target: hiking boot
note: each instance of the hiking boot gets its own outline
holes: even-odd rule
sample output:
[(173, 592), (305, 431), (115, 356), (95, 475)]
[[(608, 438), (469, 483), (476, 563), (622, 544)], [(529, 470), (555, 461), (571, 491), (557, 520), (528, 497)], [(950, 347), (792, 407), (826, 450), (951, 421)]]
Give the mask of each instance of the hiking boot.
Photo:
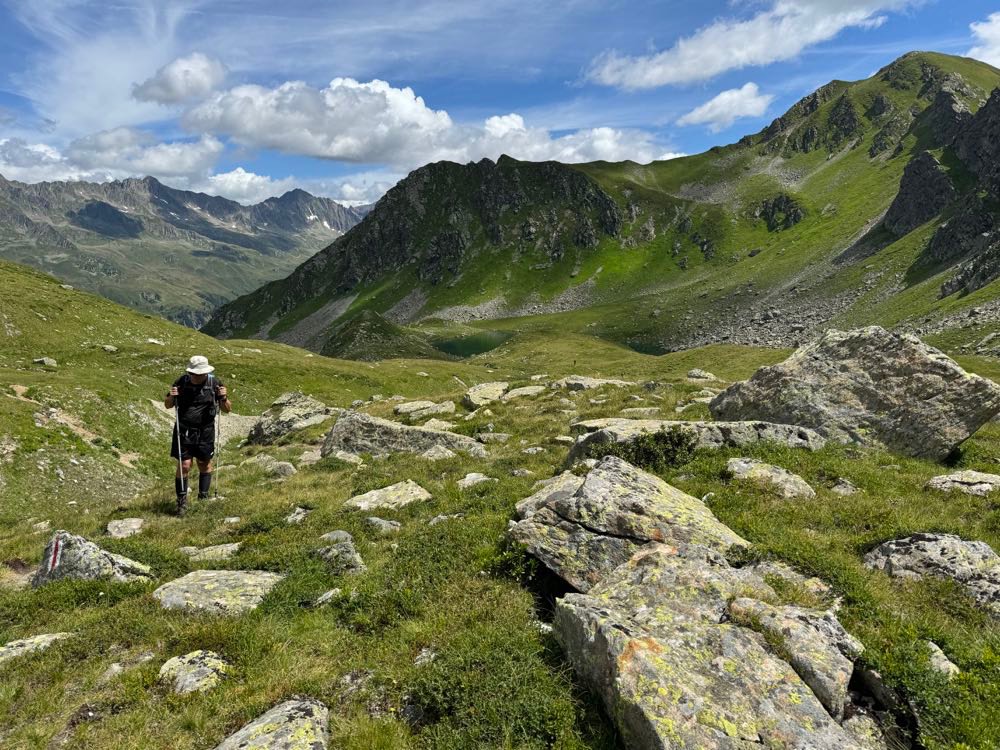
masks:
[(186, 494), (177, 496), (177, 515), (183, 517), (186, 513), (188, 505), (188, 499)]

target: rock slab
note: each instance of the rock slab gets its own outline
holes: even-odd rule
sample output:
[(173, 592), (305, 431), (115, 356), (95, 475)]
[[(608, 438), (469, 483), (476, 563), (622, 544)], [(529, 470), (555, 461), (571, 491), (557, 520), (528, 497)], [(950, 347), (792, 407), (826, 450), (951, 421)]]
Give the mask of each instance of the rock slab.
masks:
[(846, 332), (830, 330), (818, 340), (799, 349), (784, 362), (759, 369), (749, 380), (732, 385), (709, 404), (714, 418), (722, 420), (763, 420), (812, 428), (825, 438), (847, 443), (882, 446), (905, 455), (941, 460), (1000, 411), (1000, 386), (988, 379), (968, 373), (946, 355), (909, 334), (899, 334), (874, 326)]
[(254, 444), (271, 444), (289, 433), (322, 423), (342, 410), (330, 407), (300, 392), (288, 392), (279, 396), (252, 427), (247, 441)]
[(509, 387), (509, 382), (497, 381), (479, 384), (471, 387), (463, 397), (462, 402), (465, 407), (471, 410), (474, 410), (500, 399)]
[(130, 581), (145, 580), (153, 578), (152, 570), (148, 566), (125, 557), (107, 551), (82, 537), (71, 534), (63, 530), (58, 530), (53, 536), (44, 551), (41, 564), (32, 580), (32, 586), (37, 587), (56, 580), (64, 579)]
[(61, 633), (43, 634), (24, 639), (12, 641), (0, 647), (0, 664), (26, 654), (42, 651), (48, 648), (53, 644), (61, 640), (72, 637), (72, 633), (59, 632)]
[(141, 532), (145, 521), (143, 518), (126, 518), (108, 522), (106, 529), (109, 536), (116, 539), (131, 537)]
[(224, 740), (214, 750), (326, 750), (329, 743), (329, 710), (322, 702), (309, 698), (288, 700), (274, 707)]
[(340, 451), (356, 454), (368, 453), (378, 456), (401, 452), (421, 454), (436, 445), (478, 457), (485, 456), (485, 450), (481, 444), (469, 437), (450, 432), (405, 425), (353, 411), (348, 411), (341, 416), (326, 437), (321, 452), (324, 457)]
[(968, 470), (934, 477), (926, 483), (926, 488), (942, 491), (956, 491), (975, 496), (983, 496), (1000, 489), (1000, 475)]
[(803, 478), (782, 468), (751, 458), (732, 458), (727, 463), (727, 472), (736, 479), (749, 481), (774, 490), (783, 498), (815, 497), (815, 492)]
[(431, 499), (431, 494), (415, 482), (409, 479), (387, 487), (370, 491), (351, 498), (345, 502), (345, 507), (365, 511), (383, 508), (396, 509), (403, 507), (411, 503)]
[(205, 611), (226, 615), (235, 615), (256, 609), (270, 590), (285, 576), (264, 571), (219, 570), (198, 570), (165, 584), (154, 591), (153, 595), (165, 609), (179, 609), (191, 611)]

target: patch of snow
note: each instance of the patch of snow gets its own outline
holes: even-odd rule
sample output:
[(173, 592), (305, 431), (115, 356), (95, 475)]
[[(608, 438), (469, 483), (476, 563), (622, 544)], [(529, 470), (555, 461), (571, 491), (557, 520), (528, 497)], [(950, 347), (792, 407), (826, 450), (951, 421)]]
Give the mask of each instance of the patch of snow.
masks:
[(306, 217), (307, 221), (314, 221), (318, 219), (318, 217), (314, 214), (310, 214)]

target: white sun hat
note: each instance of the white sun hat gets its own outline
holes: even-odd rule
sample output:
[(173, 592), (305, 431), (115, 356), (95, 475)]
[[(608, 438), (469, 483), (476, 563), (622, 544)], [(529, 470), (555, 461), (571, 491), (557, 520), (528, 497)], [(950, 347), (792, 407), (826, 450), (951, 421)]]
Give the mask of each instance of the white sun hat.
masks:
[(188, 373), (199, 375), (212, 373), (215, 368), (209, 364), (208, 359), (204, 356), (196, 355), (191, 357), (187, 369)]

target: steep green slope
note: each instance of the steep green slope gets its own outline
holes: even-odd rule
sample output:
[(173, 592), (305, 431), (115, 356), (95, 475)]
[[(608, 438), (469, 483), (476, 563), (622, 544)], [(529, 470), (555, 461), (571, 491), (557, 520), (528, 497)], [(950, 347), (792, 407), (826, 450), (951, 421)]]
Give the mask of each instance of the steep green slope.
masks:
[[(504, 157), (496, 164), (433, 164), (415, 172), (386, 195), (366, 221), (287, 277), (222, 307), (205, 328), (208, 333), (292, 340), (320, 351), (339, 317), (372, 308), (398, 324), (492, 319), (490, 327), (549, 327), (597, 334), (644, 351), (665, 351), (718, 341), (788, 345), (834, 321), (905, 323), (917, 328), (927, 317), (948, 329), (952, 310), (968, 308), (971, 299), (940, 298), (942, 287), (966, 258), (965, 251), (918, 272), (930, 236), (975, 192), (987, 189), (961, 134), (978, 128), (979, 140), (1000, 140), (992, 113), (973, 117), (1000, 82), (1000, 71), (975, 60), (914, 52), (859, 83), (833, 82), (801, 101), (762, 132), (705, 154), (648, 165), (596, 163), (587, 165), (525, 164)], [(929, 149), (957, 187), (954, 200), (900, 237), (879, 224), (898, 193), (907, 163)], [(987, 262), (966, 273), (990, 300), (998, 293)], [(974, 202), (979, 215), (992, 213), (991, 203)], [(887, 311), (895, 305), (906, 310), (905, 320)], [(309, 331), (309, 341), (295, 338), (301, 329)]]
[(0, 175), (0, 258), (32, 265), (65, 281), (145, 312), (152, 312), (197, 328), (215, 307), (272, 279), (280, 278), (353, 225), (364, 215), (364, 209), (348, 208), (297, 189), (249, 207), (220, 197), (169, 188), (151, 177), (102, 183), (60, 182), (29, 184), (7, 181)]

